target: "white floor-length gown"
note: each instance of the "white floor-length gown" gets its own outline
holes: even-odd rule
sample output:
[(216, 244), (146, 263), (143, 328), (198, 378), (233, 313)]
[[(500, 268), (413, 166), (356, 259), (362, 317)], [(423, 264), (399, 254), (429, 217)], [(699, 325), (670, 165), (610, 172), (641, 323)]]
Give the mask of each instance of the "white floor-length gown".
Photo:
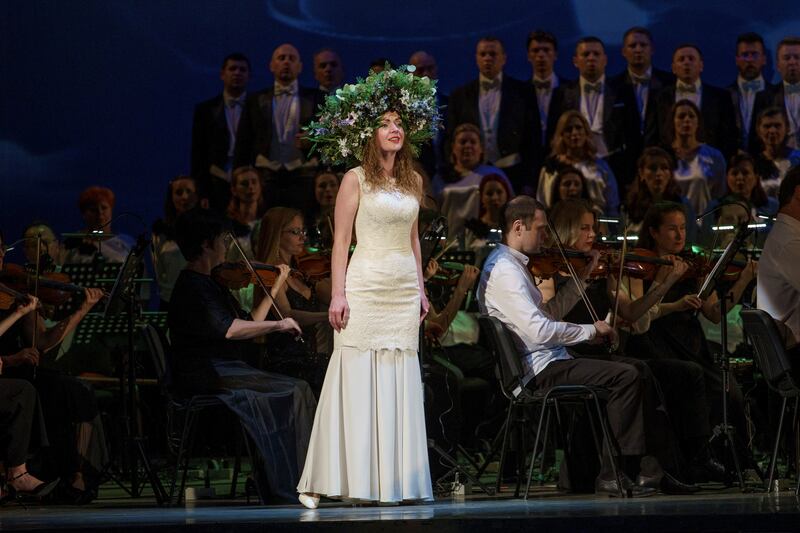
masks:
[(416, 262), (410, 243), (411, 228), (420, 208), (416, 199), (399, 191), (373, 190), (366, 184), (364, 170), (358, 166), (355, 170), (360, 183), (360, 200), (355, 222), (357, 243), (346, 272), (345, 294), (350, 308), (350, 319), (341, 333), (334, 333), (334, 348), (321, 393), (304, 468), (298, 487), (299, 492), (354, 499), (387, 502), (432, 499), (422, 388), (418, 355), (420, 298)]

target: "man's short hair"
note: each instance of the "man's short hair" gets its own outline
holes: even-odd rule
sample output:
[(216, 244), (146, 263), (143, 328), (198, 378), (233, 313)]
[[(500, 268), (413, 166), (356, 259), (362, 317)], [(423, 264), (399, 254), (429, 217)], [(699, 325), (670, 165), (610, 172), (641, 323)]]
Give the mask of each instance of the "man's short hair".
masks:
[(537, 200), (527, 195), (519, 195), (508, 202), (501, 211), (500, 220), (502, 231), (506, 234), (509, 232), (511, 227), (516, 220), (521, 220), (526, 228), (530, 229), (530, 225), (532, 220), (535, 216), (537, 210), (546, 211), (544, 205)]
[(736, 50), (738, 53), (738, 46), (743, 43), (750, 44), (757, 43), (761, 45), (762, 51), (766, 50), (765, 45), (763, 38), (760, 34), (753, 32), (748, 32), (740, 34), (737, 38), (736, 43)]
[(485, 35), (480, 38), (477, 43), (478, 44), (482, 42), (493, 42), (499, 44), (504, 54), (505, 54), (505, 47), (503, 41), (499, 37), (491, 35)]
[(226, 56), (223, 61), (221, 69), (222, 67), (223, 71), (226, 67), (229, 61), (239, 61), (247, 63), (248, 71), (251, 70), (251, 65), (249, 59), (242, 53), (238, 52), (234, 52)]
[(228, 220), (220, 214), (200, 207), (195, 207), (178, 216), (175, 223), (175, 239), (182, 254), (187, 261), (197, 260), (202, 254), (202, 248), (203, 244), (212, 242), (218, 237), (228, 230), (230, 225)]
[(787, 46), (796, 46), (800, 45), (800, 37), (796, 36), (788, 36), (780, 40), (776, 48), (776, 53), (779, 53), (782, 47)]
[(321, 54), (327, 52), (332, 53), (338, 56), (339, 55), (336, 51), (331, 48), (327, 47), (324, 47), (317, 50), (313, 53), (312, 59), (315, 63), (316, 62), (316, 58)]
[(544, 30), (538, 29), (529, 33), (527, 38), (526, 45), (526, 51), (530, 46), (531, 42), (535, 41), (540, 42), (550, 43), (553, 47), (556, 52), (558, 49), (558, 43), (557, 39), (554, 34)]
[(693, 49), (697, 52), (700, 59), (703, 60), (703, 54), (700, 48), (696, 44), (690, 43), (682, 43), (674, 48), (672, 56), (673, 60), (678, 50), (685, 48), (689, 48)]
[(651, 45), (653, 44), (653, 40), (652, 33), (647, 28), (640, 26), (635, 26), (626, 30), (623, 36), (623, 45), (628, 36), (632, 34), (640, 34), (646, 36)]
[(787, 205), (788, 205), (795, 193), (796, 188), (800, 185), (800, 167), (796, 166), (788, 171), (780, 185), (778, 197), (779, 203), (779, 208), (782, 209)]
[(577, 52), (580, 45), (583, 44), (595, 43), (600, 44), (605, 53), (605, 46), (602, 40), (595, 36), (586, 36), (579, 39), (576, 44), (575, 49), (575, 55), (577, 55)]

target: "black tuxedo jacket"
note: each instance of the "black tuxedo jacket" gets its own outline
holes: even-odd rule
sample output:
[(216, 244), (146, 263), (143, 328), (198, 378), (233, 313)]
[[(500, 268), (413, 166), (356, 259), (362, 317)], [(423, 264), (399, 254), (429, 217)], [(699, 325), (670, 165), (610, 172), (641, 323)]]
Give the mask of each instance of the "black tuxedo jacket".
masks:
[[(497, 141), (500, 158), (518, 152), (522, 160), (523, 174), (535, 180), (536, 172), (541, 161), (540, 138), (540, 119), (534, 90), (532, 84), (514, 79), (504, 73), (501, 89), (501, 100), (499, 112)], [(479, 95), (480, 91), (478, 79), (454, 90), (449, 99), (447, 116), (448, 132), (448, 141), (445, 154), (449, 154), (452, 132), (459, 124), (472, 123), (480, 128)]]
[(447, 95), (437, 93), (437, 100), (443, 119), (442, 129), (438, 131), (435, 140), (431, 140), (422, 145), (419, 154), (418, 161), (431, 179), (437, 172), (442, 172), (449, 163), (449, 155), (444, 152), (446, 142), (447, 121), (446, 117), (449, 99)]
[[(255, 164), (256, 157), (260, 155), (269, 158), (272, 135), (272, 107), (274, 92), (274, 87), (270, 87), (248, 96), (238, 127), (234, 159), (234, 167)], [(301, 128), (309, 123), (317, 113), (319, 107), (324, 101), (325, 94), (314, 88), (299, 87), (300, 112), (299, 123)]]
[[(705, 136), (704, 141), (722, 152), (726, 159), (734, 155), (738, 147), (739, 133), (736, 123), (736, 113), (729, 92), (723, 89), (702, 83), (701, 90), (701, 112)], [(659, 93), (652, 113), (648, 113), (645, 131), (645, 141), (646, 145), (670, 144), (669, 135), (673, 125), (669, 124), (671, 109), (675, 102), (675, 83), (663, 88)]]
[[(559, 89), (566, 84), (572, 83), (572, 80), (559, 78), (559, 85), (552, 92), (547, 114), (547, 121), (545, 134), (543, 160), (549, 153), (552, 140), (562, 108), (563, 93)], [(536, 98), (535, 85), (534, 88), (534, 103), (537, 107), (538, 113), (538, 103)], [(531, 79), (530, 83), (533, 87), (533, 80)]]
[(765, 83), (765, 88), (757, 93), (754, 101), (750, 124), (748, 130), (748, 137), (745, 143), (743, 137), (743, 119), (740, 109), (740, 100), (742, 96), (739, 87), (738, 82), (734, 81), (733, 83), (726, 87), (730, 94), (735, 113), (736, 123), (739, 133), (739, 148), (747, 151), (755, 156), (760, 150), (760, 144), (755, 127), (756, 117), (759, 110), (759, 96), (763, 93), (770, 91), (771, 87), (769, 83)]
[(230, 136), (225, 113), (223, 97), (221, 93), (215, 97), (195, 105), (192, 128), (191, 159), (191, 175), (199, 180), (209, 173), (210, 166), (215, 165), (224, 170), (228, 161), (228, 153), (230, 141)]
[[(610, 155), (625, 152), (630, 141), (639, 136), (639, 121), (636, 103), (635, 94), (630, 86), (612, 84), (607, 77), (603, 93), (603, 134), (605, 143)], [(557, 118), (566, 111), (571, 110), (580, 111), (581, 103), (580, 79), (562, 84), (557, 90), (559, 92), (558, 101), (560, 106), (555, 118), (557, 123)]]
[[(647, 98), (645, 116), (653, 112), (659, 92), (665, 87), (675, 84), (676, 78), (672, 73), (652, 67), (650, 85)], [(624, 71), (614, 76), (609, 80), (609, 84), (617, 87), (628, 86), (634, 93), (634, 103), (635, 101), (635, 86), (627, 68)]]

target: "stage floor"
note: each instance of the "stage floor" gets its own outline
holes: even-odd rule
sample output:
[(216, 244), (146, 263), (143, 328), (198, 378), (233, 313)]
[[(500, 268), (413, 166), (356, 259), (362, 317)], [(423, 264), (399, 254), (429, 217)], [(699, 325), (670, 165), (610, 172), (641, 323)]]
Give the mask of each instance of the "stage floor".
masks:
[(528, 501), (505, 498), (477, 499), (442, 499), (430, 504), (386, 507), (359, 507), (325, 504), (313, 512), (298, 506), (265, 507), (231, 500), (204, 501), (178, 508), (156, 508), (149, 498), (109, 500), (100, 500), (86, 507), (24, 507), (11, 503), (0, 509), (0, 531), (84, 531), (96, 529), (111, 529), (129, 531), (237, 531), (306, 531), (311, 530), (361, 532), (428, 531), (446, 532), (533, 531), (613, 531), (617, 533), (675, 531), (795, 531), (800, 529), (800, 501), (792, 491), (775, 494), (743, 494), (732, 488), (722, 491), (707, 491), (694, 496), (659, 496), (635, 500), (622, 500), (603, 497), (557, 495), (539, 492)]

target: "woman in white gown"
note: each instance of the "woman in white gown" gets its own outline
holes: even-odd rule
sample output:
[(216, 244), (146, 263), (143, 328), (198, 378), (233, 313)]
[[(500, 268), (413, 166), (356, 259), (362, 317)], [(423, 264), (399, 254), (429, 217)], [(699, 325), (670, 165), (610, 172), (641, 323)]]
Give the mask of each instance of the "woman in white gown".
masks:
[[(327, 119), (334, 123), (336, 113), (349, 114), (346, 97), (351, 96), (353, 101), (377, 98), (359, 129), (359, 121), (340, 134), (345, 141), (334, 146), (349, 146), (362, 164), (344, 174), (335, 206), (335, 231), (332, 261), (332, 297), (328, 316), (334, 331), (334, 349), (322, 388), (304, 468), (299, 484), (300, 501), (309, 508), (316, 508), (320, 495), (362, 501), (392, 502), (432, 499), (418, 349), (419, 326), (429, 307), (423, 288), (417, 220), (423, 181), (413, 169), (412, 140), (418, 142), (438, 123), (435, 104), (431, 105), (434, 85), (425, 78), (417, 79), (405, 72), (388, 70), (359, 83), (370, 88), (359, 96), (345, 87), (345, 97), (325, 104), (336, 112), (327, 115), (323, 108), (316, 132)], [(347, 258), (354, 224), (357, 244), (349, 263)], [(420, 104), (426, 106), (428, 115), (419, 112)]]

